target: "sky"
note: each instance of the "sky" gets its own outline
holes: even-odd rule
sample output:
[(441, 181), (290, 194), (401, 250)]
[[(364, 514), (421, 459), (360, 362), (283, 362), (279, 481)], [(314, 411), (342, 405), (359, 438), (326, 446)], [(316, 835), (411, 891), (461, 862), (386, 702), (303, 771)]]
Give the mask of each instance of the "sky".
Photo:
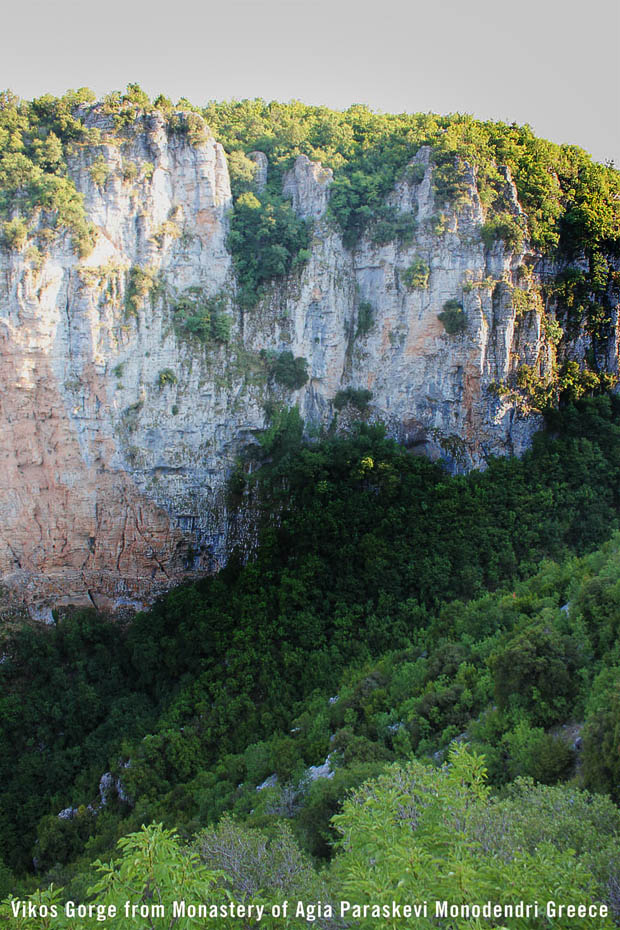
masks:
[(210, 100), (255, 97), (285, 101), (295, 99), (340, 109), (361, 102), (381, 112), (466, 112), (482, 118), (530, 124), (538, 134), (557, 142), (581, 145), (600, 161), (612, 159), (620, 167), (620, 4), (615, 0), (467, 0), (407, 0), (173, 0), (22, 0), (4, 5), (0, 41), (0, 85), (26, 98), (88, 85), (100, 96), (112, 90), (124, 90), (128, 82), (139, 83), (152, 97), (161, 92), (175, 100), (184, 97), (201, 106)]

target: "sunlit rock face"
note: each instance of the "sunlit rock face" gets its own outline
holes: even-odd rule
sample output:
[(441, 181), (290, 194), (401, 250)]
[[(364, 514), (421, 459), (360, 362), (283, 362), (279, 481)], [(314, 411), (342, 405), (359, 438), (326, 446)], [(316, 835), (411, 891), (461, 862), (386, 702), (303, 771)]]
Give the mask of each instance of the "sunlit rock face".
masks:
[[(512, 253), (500, 243), (486, 249), (479, 233), (484, 219), (473, 170), (459, 209), (437, 207), (428, 150), (421, 150), (391, 196), (392, 207), (416, 219), (416, 233), (407, 245), (364, 240), (348, 250), (327, 211), (332, 173), (300, 155), (282, 186), (296, 211), (312, 223), (311, 257), (302, 270), (275, 285), (254, 310), (239, 310), (232, 261), (226, 244), (232, 199), (225, 152), (209, 135), (195, 144), (171, 130), (160, 114), (145, 116), (121, 145), (110, 132), (110, 119), (95, 107), (87, 120), (103, 131), (103, 143), (76, 150), (69, 168), (97, 230), (95, 250), (84, 260), (75, 255), (68, 235), (56, 240), (42, 261), (32, 263), (23, 252), (2, 251), (0, 286), (0, 421), (3, 467), (0, 471), (0, 578), (17, 602), (26, 603), (35, 617), (50, 618), (51, 607), (71, 603), (114, 609), (144, 605), (166, 588), (193, 573), (216, 570), (224, 562), (231, 540), (249, 545), (249, 520), (227, 508), (226, 482), (236, 462), (266, 424), (265, 400), (298, 405), (307, 424), (327, 424), (338, 414), (341, 429), (359, 413), (348, 407), (336, 414), (334, 397), (348, 387), (373, 392), (365, 417), (381, 421), (414, 451), (445, 459), (452, 471), (483, 466), (488, 455), (524, 452), (541, 419), (511, 394), (499, 395), (493, 388), (525, 363), (544, 373), (553, 365), (555, 348), (546, 334), (541, 303), (524, 312), (515, 306), (514, 289), (526, 278), (534, 291), (542, 261), (528, 250)], [(186, 297), (213, 299), (230, 322), (230, 341), (204, 344), (180, 328), (175, 313)], [(259, 350), (289, 351), (308, 360), (309, 382), (291, 392), (268, 382)], [(439, 316), (450, 301), (462, 308), (461, 324), (450, 333)], [(521, 211), (510, 177), (506, 174), (506, 199), (515, 214)], [(267, 161), (254, 152), (258, 181), (265, 183)], [(608, 350), (610, 368), (617, 370), (617, 340)], [(588, 349), (584, 340), (573, 348), (577, 357)], [(422, 285), (410, 272), (421, 268)]]

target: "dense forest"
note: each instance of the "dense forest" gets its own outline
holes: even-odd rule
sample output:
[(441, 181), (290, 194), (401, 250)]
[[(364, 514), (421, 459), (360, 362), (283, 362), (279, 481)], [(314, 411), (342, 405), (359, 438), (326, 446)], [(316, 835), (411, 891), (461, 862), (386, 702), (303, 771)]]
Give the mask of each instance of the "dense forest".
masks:
[[(120, 907), (114, 928), (205, 926), (195, 914), (121, 913), (126, 899), (146, 908), (175, 899), (213, 904), (218, 927), (238, 927), (269, 926), (396, 927), (411, 925), (390, 907), (444, 899), (458, 905), (489, 900), (511, 907), (520, 899), (593, 905), (587, 913), (526, 915), (416, 914), (418, 928), (606, 928), (620, 923), (620, 534), (620, 399), (594, 354), (585, 373), (569, 361), (554, 391), (540, 401), (546, 425), (523, 458), (489, 458), (485, 470), (458, 476), (397, 444), (379, 424), (309, 436), (297, 408), (274, 407), (249, 463), (240, 461), (228, 484), (228, 506), (255, 514), (257, 542), (251, 554), (234, 550), (220, 574), (174, 589), (128, 621), (77, 608), (57, 611), (50, 626), (18, 621), (0, 630), (0, 900), (13, 893), (36, 908), (4, 901), (0, 916), (14, 930), (91, 930), (107, 908)], [(135, 84), (97, 104), (88, 89), (24, 103), (8, 92), (0, 95), (0, 228), (3, 246), (37, 263), (55, 238), (68, 232), (79, 256), (88, 255), (95, 237), (70, 174), (75, 149), (102, 143), (96, 119), (106, 119), (121, 143), (156, 113), (194, 146), (212, 133), (227, 150), (233, 196), (229, 238), (241, 306), (255, 313), (272, 282), (305, 265), (312, 229), (295, 215), (281, 188), (284, 173), (302, 153), (334, 171), (328, 218), (351, 250), (364, 235), (379, 243), (412, 238), (414, 220), (387, 207), (386, 198), (423, 146), (429, 146), (437, 202), (458, 205), (473, 167), (486, 217), (482, 239), (515, 247), (524, 240), (564, 270), (546, 287), (560, 303), (562, 327), (607, 333), (620, 284), (620, 184), (618, 172), (575, 148), (539, 140), (528, 127), (479, 121), (469, 116), (381, 115), (357, 105), (341, 113), (307, 105), (243, 101), (202, 107), (150, 98)], [(203, 320), (192, 303), (179, 309), (177, 326), (225, 342), (225, 325), (215, 304)], [(298, 388), (306, 380), (305, 362), (286, 352), (265, 360), (278, 383)], [(509, 169), (525, 212), (519, 219), (506, 210), (504, 165)], [(313, 912), (272, 913), (283, 900), (310, 902)], [(267, 154), (265, 187), (256, 186), (255, 150)], [(350, 391), (337, 400), (363, 411), (367, 395)], [(65, 899), (92, 909), (65, 913)], [(341, 900), (361, 909), (341, 912)], [(93, 179), (106, 167), (94, 160)]]
[[(619, 540), (616, 535), (620, 502), (620, 401), (611, 394), (550, 414), (546, 430), (523, 459), (494, 459), (485, 471), (450, 477), (441, 467), (399, 448), (380, 429), (361, 426), (349, 437), (302, 441), (301, 424), (294, 410), (282, 422), (267, 448), (265, 463), (244, 492), (263, 515), (256, 555), (246, 563), (235, 555), (218, 575), (173, 591), (122, 629), (105, 617), (83, 610), (60, 615), (51, 629), (22, 627), (3, 643), (1, 797), (3, 890), (63, 884), (77, 901), (96, 882), (88, 863), (133, 831), (132, 844), (155, 842), (155, 833), (137, 833), (141, 824), (161, 823), (178, 833), (157, 835), (182, 859), (185, 843), (207, 867), (222, 868), (228, 843), (261, 873), (259, 849), (272, 848), (294, 858), (298, 882), (309, 882), (315, 898), (375, 894), (354, 885), (347, 863), (364, 854), (363, 829), (380, 831), (380, 806), (365, 827), (354, 814), (366, 791), (388, 808), (396, 785), (400, 792), (445, 784), (446, 793), (456, 790), (451, 759), (455, 752), (470, 772), (477, 801), (463, 833), (442, 838), (430, 826), (450, 803), (432, 789), (437, 811), (429, 815), (427, 838), (399, 833), (398, 844), (421, 843), (420, 855), (471, 856), (489, 838), (478, 818), (509, 817), (484, 859), (500, 888), (505, 869), (523, 869), (539, 842), (556, 844), (537, 881), (596, 888), (595, 898), (618, 908)], [(386, 866), (397, 872), (399, 845), (385, 846)], [(554, 823), (560, 809), (568, 824), (561, 843)], [(576, 822), (568, 812), (575, 804), (588, 813)], [(344, 825), (354, 819), (359, 849)], [(595, 829), (601, 836), (595, 852), (589, 839)]]

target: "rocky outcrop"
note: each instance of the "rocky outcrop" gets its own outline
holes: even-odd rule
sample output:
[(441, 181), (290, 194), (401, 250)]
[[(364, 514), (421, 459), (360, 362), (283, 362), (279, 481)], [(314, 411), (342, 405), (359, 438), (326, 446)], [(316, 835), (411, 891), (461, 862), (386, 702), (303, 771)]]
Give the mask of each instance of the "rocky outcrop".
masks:
[[(0, 570), (4, 583), (33, 605), (92, 604), (101, 607), (137, 606), (182, 576), (188, 567), (202, 568), (189, 551), (191, 519), (201, 501), (192, 497), (195, 484), (205, 496), (204, 450), (210, 441), (202, 435), (202, 421), (182, 410), (178, 420), (171, 415), (170, 391), (158, 388), (158, 373), (165, 368), (186, 366), (185, 395), (189, 411), (194, 393), (205, 421), (218, 416), (217, 388), (204, 387), (209, 375), (180, 348), (167, 316), (151, 299), (158, 281), (169, 279), (176, 293), (196, 283), (214, 293), (229, 277), (230, 259), (225, 247), (230, 188), (224, 151), (214, 141), (195, 147), (167, 132), (162, 118), (154, 115), (123, 149), (111, 142), (77, 152), (70, 167), (98, 232), (96, 246), (87, 260), (79, 261), (65, 236), (38, 267), (20, 253), (4, 254), (0, 292), (0, 327), (2, 379), (0, 417), (4, 466), (0, 474)], [(160, 471), (171, 489), (179, 483), (172, 512), (170, 490), (160, 500), (157, 485)], [(91, 167), (103, 161), (106, 181), (96, 183)], [(92, 123), (105, 131), (107, 119), (93, 115)], [(139, 288), (135, 285), (136, 269), (142, 269)], [(152, 286), (143, 294), (143, 281)]]
[(268, 170), (268, 159), (264, 152), (254, 151), (249, 153), (248, 158), (255, 163), (255, 170), (254, 183), (257, 189), (261, 192), (265, 187), (267, 182)]
[[(488, 454), (522, 453), (541, 421), (512, 395), (488, 390), (525, 363), (543, 373), (552, 366), (555, 348), (546, 334), (542, 306), (534, 301), (526, 312), (515, 306), (515, 287), (535, 295), (539, 257), (527, 251), (511, 252), (500, 242), (488, 249), (479, 235), (484, 217), (473, 170), (458, 210), (436, 204), (428, 151), (421, 150), (390, 198), (395, 212), (414, 217), (417, 231), (409, 244), (378, 243), (368, 236), (350, 251), (326, 214), (332, 173), (301, 155), (283, 181), (295, 211), (312, 223), (311, 257), (302, 270), (274, 287), (256, 309), (242, 313), (235, 304), (235, 281), (227, 241), (231, 195), (225, 153), (211, 137), (193, 143), (157, 114), (145, 116), (120, 144), (105, 113), (95, 107), (87, 118), (101, 133), (101, 142), (76, 149), (69, 168), (97, 230), (95, 250), (82, 261), (73, 251), (68, 235), (57, 240), (43, 259), (8, 250), (0, 256), (0, 420), (3, 466), (0, 475), (0, 577), (18, 602), (28, 604), (36, 616), (47, 617), (53, 606), (72, 603), (114, 608), (141, 605), (190, 573), (214, 570), (224, 561), (232, 527), (226, 504), (226, 481), (238, 457), (265, 425), (266, 379), (260, 349), (287, 350), (308, 360), (310, 381), (298, 391), (279, 392), (281, 402), (298, 404), (306, 421), (326, 424), (335, 416), (334, 397), (346, 388), (373, 392), (368, 417), (382, 420), (412, 448), (448, 459), (454, 469), (483, 465)], [(214, 301), (231, 323), (230, 341), (204, 344), (180, 326), (174, 309), (196, 298)], [(450, 332), (439, 316), (447, 305), (462, 307), (458, 326)], [(521, 211), (511, 179), (506, 173), (506, 199), (514, 211)], [(266, 180), (266, 158), (253, 152), (260, 184)], [(617, 367), (617, 336), (609, 362)]]
[(329, 192), (329, 187), (333, 177), (332, 170), (323, 168), (319, 163), (312, 162), (306, 155), (301, 155), (296, 159), (293, 169), (286, 174), (283, 183), (283, 194), (291, 199), (293, 208), (298, 215), (305, 219), (317, 219), (324, 216), (326, 212)]

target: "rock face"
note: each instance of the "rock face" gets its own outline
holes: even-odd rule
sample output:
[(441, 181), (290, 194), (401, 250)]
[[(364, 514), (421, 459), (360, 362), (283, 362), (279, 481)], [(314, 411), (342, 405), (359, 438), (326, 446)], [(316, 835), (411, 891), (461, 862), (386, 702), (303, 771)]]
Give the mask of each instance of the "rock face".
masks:
[[(0, 420), (3, 466), (0, 472), (0, 579), (17, 600), (45, 619), (53, 606), (71, 603), (113, 608), (141, 605), (191, 572), (215, 570), (223, 561), (233, 527), (226, 505), (225, 483), (238, 457), (265, 425), (266, 376), (259, 362), (260, 349), (287, 350), (308, 360), (309, 382), (299, 391), (279, 392), (283, 403), (297, 403), (306, 421), (325, 424), (335, 416), (334, 397), (346, 388), (371, 390), (370, 417), (382, 420), (411, 447), (449, 460), (455, 469), (481, 466), (489, 454), (522, 453), (541, 421), (511, 394), (499, 396), (488, 389), (525, 363), (544, 373), (552, 365), (555, 347), (547, 337), (541, 305), (534, 303), (525, 314), (515, 306), (515, 288), (526, 279), (532, 294), (543, 266), (537, 255), (484, 245), (479, 232), (485, 218), (472, 171), (467, 195), (459, 209), (437, 209), (428, 151), (421, 150), (390, 198), (396, 212), (414, 216), (418, 229), (409, 245), (379, 244), (367, 238), (350, 251), (326, 215), (331, 173), (300, 155), (283, 184), (296, 212), (313, 222), (311, 257), (301, 272), (278, 284), (254, 311), (239, 312), (235, 303), (235, 277), (226, 243), (231, 197), (226, 155), (210, 137), (192, 145), (186, 136), (171, 132), (161, 115), (149, 115), (122, 146), (106, 135), (110, 120), (95, 107), (88, 120), (103, 132), (102, 144), (78, 149), (69, 168), (97, 230), (95, 251), (82, 261), (73, 251), (68, 235), (55, 241), (42, 261), (29, 260), (22, 251), (0, 254)], [(180, 330), (174, 319), (180, 300), (216, 299), (232, 321), (230, 342), (205, 345)], [(463, 324), (450, 333), (438, 315), (449, 300), (463, 307)], [(515, 213), (521, 210), (508, 175), (507, 196)], [(609, 349), (609, 365), (617, 370), (617, 340)], [(266, 159), (252, 152), (264, 184)]]
[(332, 180), (332, 170), (323, 168), (319, 163), (313, 163), (306, 155), (300, 155), (296, 160), (293, 169), (286, 175), (283, 185), (283, 194), (291, 199), (293, 208), (298, 215), (305, 219), (318, 219), (324, 216), (328, 204), (329, 186)]
[[(213, 141), (197, 147), (166, 133), (163, 118), (154, 115), (130, 146), (103, 145), (76, 155), (70, 167), (98, 232), (96, 248), (86, 261), (79, 261), (66, 237), (37, 269), (20, 254), (4, 255), (0, 293), (2, 471), (0, 475), (0, 572), (4, 583), (35, 605), (82, 603), (116, 607), (138, 605), (182, 575), (192, 561), (187, 531), (221, 464), (206, 452), (213, 438), (202, 422), (211, 422), (211, 432), (226, 430), (227, 392), (212, 385), (205, 368), (178, 345), (167, 316), (144, 294), (129, 302), (136, 268), (144, 268), (147, 284), (168, 276), (178, 291), (198, 283), (212, 293), (220, 289), (230, 274), (230, 258), (225, 248), (226, 218), (232, 199), (224, 150)], [(158, 372), (173, 366), (182, 374), (186, 401), (178, 419), (171, 415), (171, 390), (158, 387)], [(94, 182), (89, 169), (97, 158), (106, 161), (107, 177), (102, 185)], [(161, 496), (158, 485), (160, 473), (166, 488)]]

